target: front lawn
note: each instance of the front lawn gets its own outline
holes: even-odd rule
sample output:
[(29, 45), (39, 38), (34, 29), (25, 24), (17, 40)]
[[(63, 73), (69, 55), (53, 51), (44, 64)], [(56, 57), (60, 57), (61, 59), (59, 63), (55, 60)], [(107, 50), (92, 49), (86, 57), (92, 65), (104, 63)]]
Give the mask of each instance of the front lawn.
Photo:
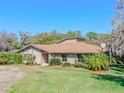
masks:
[(80, 68), (73, 68), (55, 67), (24, 67), (20, 66), (21, 68), (24, 72), (25, 73), (23, 78), (17, 82), (9, 89), (8, 93), (124, 93), (124, 78), (123, 76), (124, 72), (121, 72), (117, 69), (113, 69), (113, 68), (108, 72), (102, 72), (101, 74), (97, 72), (93, 72)]

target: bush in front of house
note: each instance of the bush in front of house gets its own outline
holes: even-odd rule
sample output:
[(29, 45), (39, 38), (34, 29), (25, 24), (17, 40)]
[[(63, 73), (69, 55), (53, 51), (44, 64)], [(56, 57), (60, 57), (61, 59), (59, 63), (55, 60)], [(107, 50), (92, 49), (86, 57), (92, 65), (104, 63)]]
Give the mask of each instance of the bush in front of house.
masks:
[(18, 64), (22, 62), (22, 55), (17, 53), (2, 53), (1, 51), (0, 56), (0, 64)]
[(5, 53), (0, 53), (0, 64), (7, 64), (9, 60), (8, 55)]
[(103, 53), (98, 53), (96, 54), (95, 54), (87, 56), (84, 57), (84, 62), (86, 65), (87, 69), (95, 71), (106, 70), (107, 70), (110, 65), (109, 58), (109, 56), (107, 54)]
[(10, 64), (18, 64), (22, 63), (22, 55), (18, 53), (10, 53), (9, 55), (8, 53), (10, 60)]
[(61, 65), (64, 67), (68, 67), (72, 66), (72, 64), (67, 62), (66, 62)]
[(50, 65), (56, 66), (57, 65), (61, 65), (62, 63), (60, 59), (59, 58), (55, 58), (50, 60)]
[(73, 64), (74, 67), (79, 68), (86, 68), (86, 65), (85, 64), (80, 62), (75, 62), (77, 63)]

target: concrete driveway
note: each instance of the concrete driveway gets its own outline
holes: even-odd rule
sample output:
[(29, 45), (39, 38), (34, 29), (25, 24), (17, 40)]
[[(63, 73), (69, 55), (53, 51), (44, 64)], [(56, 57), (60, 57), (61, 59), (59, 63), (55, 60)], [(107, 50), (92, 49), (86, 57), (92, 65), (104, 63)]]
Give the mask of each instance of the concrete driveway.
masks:
[(11, 87), (12, 84), (17, 80), (21, 78), (22, 74), (22, 73), (19, 68), (15, 68), (4, 66), (0, 66), (0, 93), (5, 93), (8, 88)]

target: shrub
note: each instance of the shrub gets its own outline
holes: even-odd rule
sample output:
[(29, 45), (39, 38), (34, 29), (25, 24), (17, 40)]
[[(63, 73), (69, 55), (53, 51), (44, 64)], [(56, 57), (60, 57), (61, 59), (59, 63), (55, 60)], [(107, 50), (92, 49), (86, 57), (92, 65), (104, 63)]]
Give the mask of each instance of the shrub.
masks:
[(22, 58), (21, 54), (15, 53), (0, 53), (0, 64), (18, 64), (22, 62)]
[(85, 64), (83, 63), (76, 63), (75, 62), (74, 67), (79, 68), (86, 68)]
[(85, 63), (87, 68), (94, 71), (101, 70), (107, 70), (110, 65), (109, 58), (109, 56), (103, 53), (97, 53), (97, 54), (86, 56), (84, 58)]
[(0, 53), (0, 64), (8, 64), (6, 63), (10, 60), (9, 59), (6, 53)]
[(70, 67), (72, 65), (70, 63), (66, 62), (67, 63), (63, 63), (62, 66), (65, 67)]
[(11, 60), (7, 62), (10, 64), (18, 64), (22, 63), (22, 55), (17, 53), (9, 53), (11, 54), (7, 54), (9, 55), (9, 60)]
[(50, 65), (60, 65), (61, 64), (61, 60), (59, 58), (55, 58), (50, 60)]

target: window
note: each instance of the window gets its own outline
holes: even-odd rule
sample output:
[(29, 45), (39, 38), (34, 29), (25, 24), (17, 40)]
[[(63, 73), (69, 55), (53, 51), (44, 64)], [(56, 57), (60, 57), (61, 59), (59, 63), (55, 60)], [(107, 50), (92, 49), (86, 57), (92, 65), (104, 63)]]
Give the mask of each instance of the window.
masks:
[(77, 54), (78, 62), (82, 62), (82, 55), (81, 54)]
[(62, 61), (67, 61), (67, 55), (66, 54), (62, 54)]
[(24, 54), (23, 57), (23, 59), (25, 59), (29, 57), (29, 56), (33, 56), (30, 54)]

